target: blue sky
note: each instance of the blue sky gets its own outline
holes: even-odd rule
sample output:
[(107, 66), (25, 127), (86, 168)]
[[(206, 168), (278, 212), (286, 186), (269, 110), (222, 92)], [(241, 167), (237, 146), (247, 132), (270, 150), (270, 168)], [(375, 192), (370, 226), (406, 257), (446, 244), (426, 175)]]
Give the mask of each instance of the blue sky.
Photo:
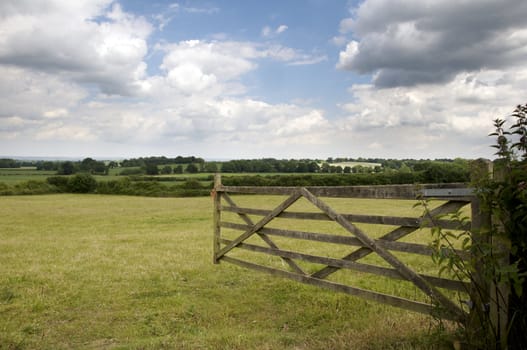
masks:
[(313, 158), (344, 157), (415, 158), (493, 157), (488, 136), (494, 118), (507, 116), (517, 104), (526, 103), (527, 77), (527, 2), (519, 0), (466, 0), (459, 2), (443, 0), (381, 0), (229, 1), (49, 0), (33, 1), (7, 0), (0, 2), (0, 156), (125, 158), (154, 155), (195, 155), (210, 159), (255, 158)]

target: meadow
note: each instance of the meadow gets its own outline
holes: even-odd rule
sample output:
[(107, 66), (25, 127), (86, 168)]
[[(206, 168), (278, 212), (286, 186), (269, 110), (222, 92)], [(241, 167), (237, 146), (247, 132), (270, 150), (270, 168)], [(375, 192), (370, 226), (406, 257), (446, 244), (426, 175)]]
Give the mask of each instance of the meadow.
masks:
[(47, 177), (52, 176), (57, 172), (53, 171), (49, 171), (37, 170), (32, 167), (27, 167), (23, 168), (0, 168), (0, 183), (4, 183), (10, 185), (26, 181), (34, 180), (39, 181), (45, 181)]
[[(440, 332), (435, 321), (430, 317), (247, 270), (225, 263), (214, 265), (212, 261), (212, 202), (209, 197), (187, 198), (154, 198), (121, 196), (57, 194), (33, 196), (0, 196), (0, 349), (432, 349), (449, 348), (444, 333)], [(351, 201), (347, 205), (362, 212), (368, 202)], [(268, 199), (262, 196), (252, 196), (251, 200), (267, 204)]]

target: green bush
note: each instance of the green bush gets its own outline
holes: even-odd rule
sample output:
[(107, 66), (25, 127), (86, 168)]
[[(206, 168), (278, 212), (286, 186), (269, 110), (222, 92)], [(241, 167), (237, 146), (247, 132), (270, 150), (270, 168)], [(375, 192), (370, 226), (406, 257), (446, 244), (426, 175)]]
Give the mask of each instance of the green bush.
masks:
[(2, 182), (0, 182), (0, 195), (10, 195), (14, 194), (12, 189), (6, 184)]
[(79, 193), (94, 193), (97, 188), (97, 182), (93, 176), (89, 174), (85, 173), (81, 173), (75, 175), (68, 180), (68, 192)]
[(48, 177), (46, 180), (47, 183), (53, 186), (55, 186), (58, 192), (67, 192), (68, 190), (68, 182), (69, 178), (64, 176), (51, 176), (53, 177)]
[(27, 195), (38, 194), (45, 194), (57, 192), (52, 186), (47, 183), (43, 181), (31, 180), (27, 181), (15, 184), (13, 194)]
[(128, 177), (121, 179), (117, 180), (103, 181), (99, 182), (97, 186), (97, 193), (104, 194), (109, 194), (124, 195), (131, 194), (131, 181)]
[(203, 189), (203, 187), (200, 182), (197, 179), (191, 178), (189, 179), (188, 179), (183, 183), (181, 187), (185, 189)]

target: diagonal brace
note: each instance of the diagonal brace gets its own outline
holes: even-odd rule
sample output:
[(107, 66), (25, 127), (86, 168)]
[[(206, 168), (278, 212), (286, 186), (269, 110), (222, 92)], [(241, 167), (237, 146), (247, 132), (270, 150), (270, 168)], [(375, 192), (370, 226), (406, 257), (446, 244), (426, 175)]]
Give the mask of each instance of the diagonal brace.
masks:
[(392, 254), (380, 246), (377, 245), (375, 241), (368, 236), (360, 229), (348, 221), (341, 215), (336, 212), (330, 207), (311, 193), (305, 188), (301, 188), (301, 194), (312, 203), (347, 230), (354, 235), (367, 247), (376, 253), (391, 265), (399, 272), (401, 276), (410, 281), (436, 302), (445, 307), (446, 311), (457, 319), (464, 320), (466, 316), (463, 310), (431, 285), (427, 282), (419, 275), (400, 261)]
[[(282, 257), (283, 260), (297, 273), (305, 275), (306, 273), (291, 259), (286, 257)], [(266, 235), (260, 232), (256, 232), (268, 246), (274, 249), (278, 249), (278, 246)], [(238, 214), (244, 222), (251, 226), (255, 225), (248, 215), (240, 213)], [(229, 205), (235, 208), (239, 208), (232, 199), (232, 198), (225, 193), (224, 198)]]
[[(467, 204), (467, 202), (457, 201), (449, 201), (434, 209), (430, 213), (430, 215), (434, 216), (446, 213), (455, 212)], [(379, 238), (383, 240), (396, 241), (419, 229), (415, 227), (401, 226)], [(362, 247), (358, 249), (342, 258), (342, 260), (351, 261), (356, 261), (374, 252), (369, 247)], [(337, 267), (327, 266), (312, 274), (313, 277), (323, 279), (341, 268)]]
[(224, 255), (240, 243), (248, 238), (265, 226), (269, 222), (276, 217), (299, 199), (302, 195), (300, 191), (295, 191), (295, 192), (266, 216), (253, 226), (247, 231), (235, 239), (229, 244), (220, 250), (217, 255), (215, 259), (220, 259)]

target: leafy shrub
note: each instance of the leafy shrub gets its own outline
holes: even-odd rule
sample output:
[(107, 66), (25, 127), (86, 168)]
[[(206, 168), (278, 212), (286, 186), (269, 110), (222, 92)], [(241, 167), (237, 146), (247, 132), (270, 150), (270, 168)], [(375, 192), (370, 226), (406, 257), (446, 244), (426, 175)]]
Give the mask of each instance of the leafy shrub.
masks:
[(55, 176), (51, 177), (48, 177), (46, 180), (47, 183), (53, 186), (55, 186), (58, 192), (67, 192), (68, 190), (68, 179), (70, 178), (63, 176)]
[(13, 190), (6, 184), (2, 182), (0, 182), (0, 195), (11, 195), (13, 194)]
[(97, 188), (97, 182), (93, 176), (89, 174), (85, 173), (80, 173), (82, 174), (77, 174), (72, 177), (68, 180), (68, 192), (79, 193), (94, 193)]
[(181, 187), (185, 189), (203, 189), (203, 187), (200, 182), (196, 179), (191, 178), (189, 179), (188, 179), (183, 183)]
[(50, 185), (47, 182), (34, 180), (30, 180), (19, 183), (14, 186), (14, 194), (28, 195), (35, 194), (43, 194), (54, 193), (55, 189)]
[(114, 194), (119, 195), (117, 194), (124, 195), (131, 194), (131, 182), (129, 178), (124, 178), (119, 180), (103, 181), (99, 182), (97, 186), (97, 193), (104, 194)]

